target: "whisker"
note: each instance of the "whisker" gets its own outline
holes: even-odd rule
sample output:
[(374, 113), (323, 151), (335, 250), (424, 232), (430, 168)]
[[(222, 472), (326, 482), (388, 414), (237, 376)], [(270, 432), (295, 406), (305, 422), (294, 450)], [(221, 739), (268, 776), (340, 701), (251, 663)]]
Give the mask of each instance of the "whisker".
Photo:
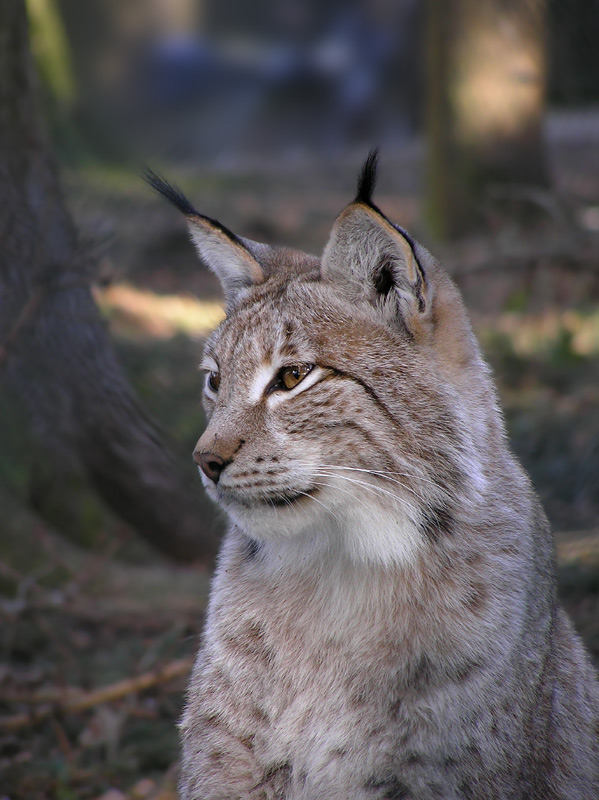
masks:
[[(354, 484), (375, 495), (382, 496), (386, 496), (392, 498), (394, 502), (398, 503), (406, 509), (413, 510), (412, 508), (406, 500), (398, 495), (372, 484), (342, 475), (337, 475), (333, 473), (324, 473), (316, 472), (315, 475), (319, 477), (332, 478), (340, 479), (350, 483)], [(424, 505), (425, 501), (421, 500)]]
[[(346, 481), (350, 483), (354, 483), (360, 486), (365, 490), (375, 494), (385, 494), (391, 497), (397, 502), (406, 510), (413, 512), (413, 508), (405, 499), (394, 493), (387, 492), (383, 489), (375, 485), (342, 475), (331, 473), (328, 477), (338, 478)], [(399, 485), (404, 489), (408, 489), (413, 494), (419, 505), (425, 509), (432, 511), (434, 510), (434, 504), (430, 501), (411, 490), (400, 483)]]
[(401, 481), (396, 481), (386, 476), (398, 476), (407, 478), (421, 482), (425, 482), (437, 488), (439, 488), (437, 483), (428, 477), (404, 472), (384, 470), (378, 470), (329, 464), (320, 464), (313, 465), (306, 461), (302, 466), (309, 467), (339, 469), (339, 470), (360, 472), (371, 475), (382, 477), (391, 482), (395, 482), (410, 491), (410, 487), (405, 486)]
[[(387, 479), (390, 483), (394, 483), (400, 487), (405, 491), (409, 492), (420, 503), (426, 504), (427, 502), (420, 494), (410, 487), (399, 481), (391, 479)], [(377, 473), (367, 470), (360, 470), (356, 469), (356, 471), (365, 473), (365, 474), (378, 477)], [(366, 483), (361, 484), (368, 486), (372, 489), (375, 489), (384, 492), (385, 490), (372, 484)], [(357, 480), (343, 475), (336, 475), (336, 477), (350, 481), (354, 481)], [(390, 495), (399, 501), (401, 498), (392, 492)], [(339, 468), (331, 466), (329, 468), (334, 470)], [(318, 465), (317, 469), (321, 468), (322, 465)], [(355, 468), (346, 468), (352, 470)], [(335, 475), (335, 472), (330, 474)]]
[(310, 494), (301, 491), (297, 493), (304, 496), (316, 502), (324, 508), (335, 520), (341, 524), (342, 522), (341, 518), (331, 509), (325, 505), (322, 501)]
[[(336, 490), (350, 497), (353, 501), (359, 503), (357, 504), (367, 511), (369, 508), (368, 504), (362, 498), (358, 496), (353, 492), (348, 489), (338, 486), (337, 485)], [(328, 484), (322, 483), (321, 486), (328, 487)], [(335, 477), (334, 475), (330, 477)]]

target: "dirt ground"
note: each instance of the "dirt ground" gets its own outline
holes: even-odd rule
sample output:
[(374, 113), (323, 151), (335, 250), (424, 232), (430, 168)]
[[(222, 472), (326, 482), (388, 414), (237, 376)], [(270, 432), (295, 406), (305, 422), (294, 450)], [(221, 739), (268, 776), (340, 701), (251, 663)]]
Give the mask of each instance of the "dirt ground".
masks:
[[(9, 495), (0, 499), (14, 521), (0, 551), (0, 798), (142, 800), (174, 798), (178, 746), (176, 727), (193, 654), (197, 648), (210, 576), (190, 567), (174, 566), (146, 548), (124, 524), (90, 510), (90, 536), (64, 538), (52, 524), (19, 507)], [(599, 220), (599, 193), (598, 124), (582, 137), (570, 117), (551, 121), (550, 147), (556, 190), (543, 196), (514, 195), (489, 200), (486, 227), (469, 239), (443, 248), (428, 241), (421, 215), (423, 146), (416, 142), (396, 152), (384, 153), (377, 203), (391, 218), (411, 230), (441, 256), (463, 290), (486, 355), (495, 373), (513, 447), (531, 474), (557, 533), (562, 598), (599, 666), (599, 271)], [(195, 259), (182, 221), (130, 171), (92, 167), (64, 177), (68, 199), (87, 244), (97, 252), (101, 270), (96, 295), (114, 334), (116, 345), (143, 402), (187, 457), (203, 427), (198, 363), (202, 339), (222, 314), (217, 282)], [(165, 174), (183, 187), (197, 207), (245, 237), (320, 251), (335, 216), (353, 195), (355, 178), (363, 153), (351, 152), (331, 162), (248, 164), (208, 172), (164, 166)], [(533, 204), (538, 213), (533, 224), (521, 225), (521, 203)], [(204, 525), (222, 527), (220, 516), (213, 512)]]

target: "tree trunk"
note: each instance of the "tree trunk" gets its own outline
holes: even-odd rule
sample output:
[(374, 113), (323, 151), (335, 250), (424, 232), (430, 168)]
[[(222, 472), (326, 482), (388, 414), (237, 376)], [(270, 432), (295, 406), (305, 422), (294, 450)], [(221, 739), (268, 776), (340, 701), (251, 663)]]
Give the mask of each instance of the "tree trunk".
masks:
[(428, 145), (428, 211), (433, 232), (442, 237), (462, 233), (477, 225), (482, 189), (492, 183), (509, 183), (546, 185), (548, 180), (542, 137), (542, 117), (544, 106), (546, 77), (545, 26), (545, 0), (429, 0), (427, 8), (427, 123)]
[(114, 352), (104, 324), (94, 303), (89, 284), (93, 267), (81, 251), (73, 225), (62, 198), (52, 155), (39, 112), (38, 97), (29, 47), (26, 12), (23, 0), (4, 0), (0, 5), (0, 182), (2, 189), (0, 224), (0, 377), (4, 396), (17, 397), (29, 427), (43, 447), (43, 456), (56, 472), (73, 463), (83, 464), (96, 489), (113, 510), (160, 550), (178, 559), (211, 561), (217, 548), (216, 537), (203, 530), (197, 478), (179, 468), (157, 431), (140, 408)]

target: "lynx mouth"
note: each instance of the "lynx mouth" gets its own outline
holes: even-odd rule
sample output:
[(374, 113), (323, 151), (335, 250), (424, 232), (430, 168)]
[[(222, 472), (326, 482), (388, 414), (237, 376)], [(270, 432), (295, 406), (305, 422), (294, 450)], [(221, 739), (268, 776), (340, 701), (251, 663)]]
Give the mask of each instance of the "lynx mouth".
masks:
[(306, 502), (319, 491), (317, 487), (297, 493), (285, 493), (273, 497), (265, 498), (262, 502), (267, 505), (277, 507), (289, 506), (301, 503), (302, 501)]
[(276, 508), (295, 507), (310, 500), (313, 496), (319, 492), (317, 486), (300, 492), (284, 492), (260, 497), (246, 498), (235, 497), (233, 501), (247, 508), (254, 508), (258, 507), (265, 508)]

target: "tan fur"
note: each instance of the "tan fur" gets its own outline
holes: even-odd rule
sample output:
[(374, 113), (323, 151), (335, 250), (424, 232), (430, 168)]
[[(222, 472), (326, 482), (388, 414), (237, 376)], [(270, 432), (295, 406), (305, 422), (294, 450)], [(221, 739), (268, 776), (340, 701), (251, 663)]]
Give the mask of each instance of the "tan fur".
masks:
[[(205, 630), (182, 721), (181, 797), (187, 800), (277, 799), (296, 800), (517, 800), (587, 800), (599, 796), (598, 686), (584, 649), (556, 600), (554, 540), (526, 475), (509, 451), (495, 393), (456, 287), (434, 259), (362, 199), (350, 205), (337, 219), (322, 259), (271, 249), (212, 231), (190, 221), (199, 250), (223, 282), (229, 305), (228, 316), (206, 345), (203, 367), (221, 378), (217, 392), (207, 382), (204, 397), (210, 421), (195, 450), (206, 489), (232, 519), (215, 576)], [(315, 365), (291, 391), (274, 384), (283, 367)], [(208, 475), (220, 463), (218, 483)]]

